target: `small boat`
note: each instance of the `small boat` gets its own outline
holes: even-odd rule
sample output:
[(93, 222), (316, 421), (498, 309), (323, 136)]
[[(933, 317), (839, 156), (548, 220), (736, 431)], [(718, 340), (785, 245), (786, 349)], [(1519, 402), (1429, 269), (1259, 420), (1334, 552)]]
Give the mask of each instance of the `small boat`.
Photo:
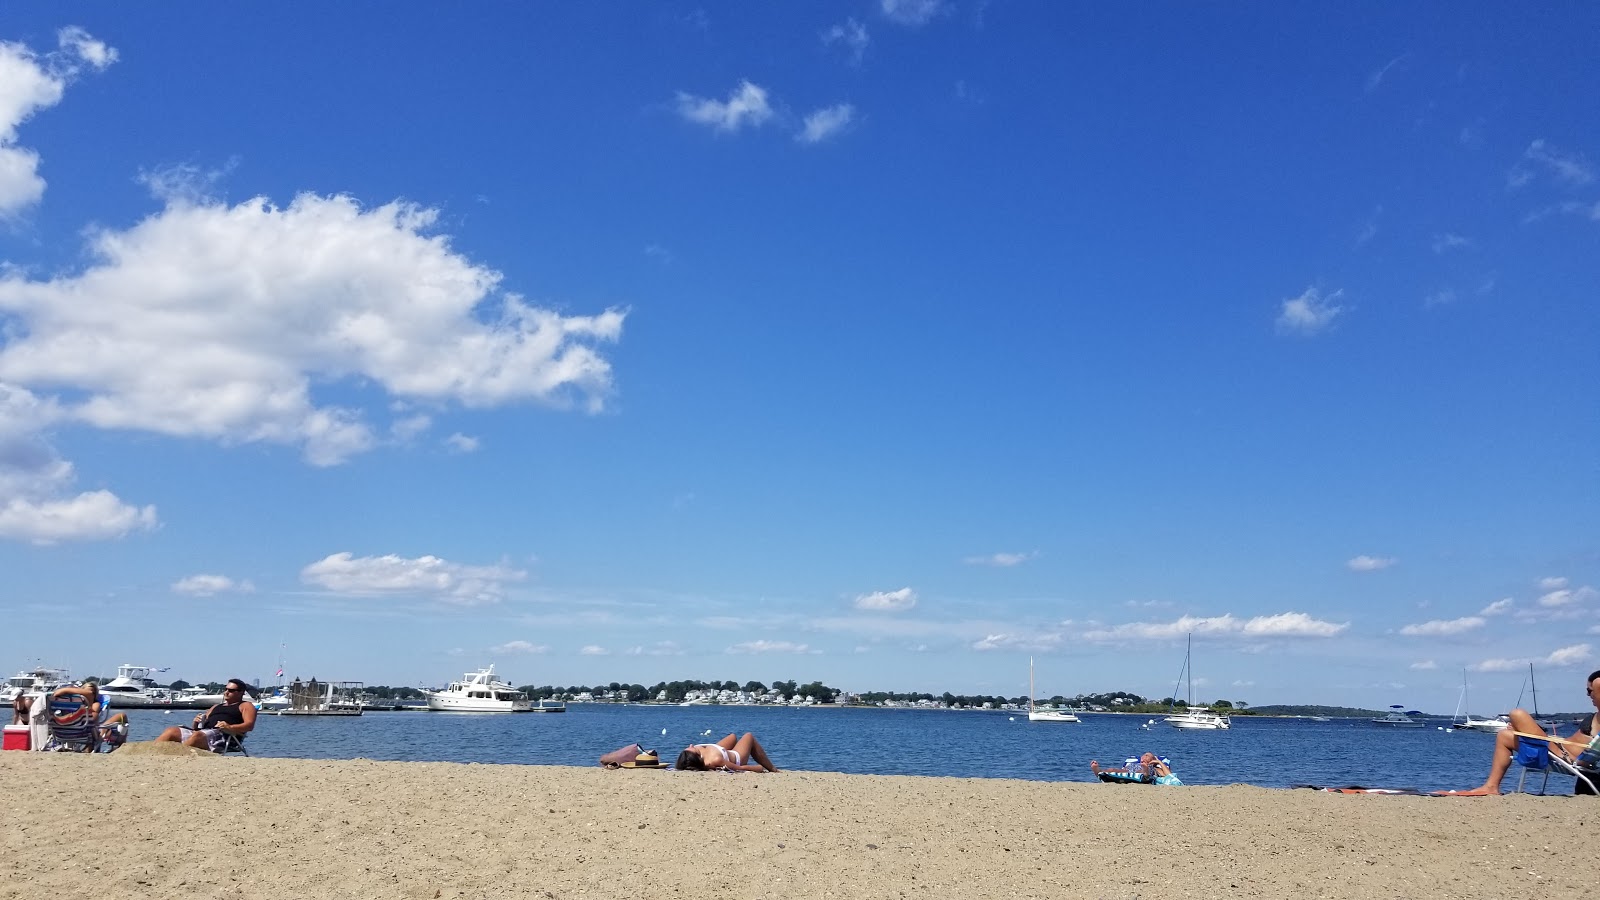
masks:
[(531, 712), (533, 707), (527, 695), (510, 684), (499, 680), (494, 675), (494, 665), (486, 669), (465, 673), (463, 680), (451, 682), (446, 689), (435, 691), (424, 691), (430, 711), (493, 712)]
[(1030, 682), (1029, 686), (1028, 721), (1033, 722), (1046, 722), (1076, 724), (1080, 724), (1081, 720), (1071, 710), (1051, 709), (1035, 709), (1034, 692), (1034, 673), (1033, 660), (1030, 656), (1029, 665)]
[(151, 677), (153, 673), (165, 670), (147, 666), (125, 664), (118, 667), (117, 677), (98, 687), (100, 693), (110, 698), (112, 706), (119, 709), (132, 709), (173, 708), (173, 696), (171, 691), (158, 685)]
[(1391, 706), (1392, 711), (1380, 717), (1376, 717), (1369, 720), (1372, 724), (1382, 727), (1405, 728), (1422, 728), (1426, 723), (1416, 716), (1423, 715), (1418, 711), (1404, 711), (1404, 707), (1396, 704)]
[(1451, 725), (1445, 730), (1496, 733), (1510, 726), (1509, 719), (1505, 714), (1492, 719), (1472, 715), (1469, 711), (1467, 673), (1463, 668), (1463, 682), (1457, 708), (1451, 719)]
[[(1188, 639), (1185, 660), (1178, 679), (1179, 684), (1187, 683), (1187, 704), (1183, 713), (1171, 713), (1163, 721), (1175, 728), (1187, 730), (1226, 730), (1231, 728), (1231, 718), (1206, 707), (1193, 706), (1191, 657), (1192, 659), (1192, 633)], [(1174, 698), (1177, 692), (1177, 684), (1174, 690)]]

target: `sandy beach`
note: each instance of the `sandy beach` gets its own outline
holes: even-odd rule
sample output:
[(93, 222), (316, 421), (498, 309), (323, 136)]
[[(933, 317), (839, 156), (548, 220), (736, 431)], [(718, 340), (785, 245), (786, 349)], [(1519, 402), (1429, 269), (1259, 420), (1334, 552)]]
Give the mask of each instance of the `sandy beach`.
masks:
[[(558, 767), (223, 758), (133, 744), (111, 755), (0, 753), (0, 774), (7, 798), (1, 897), (436, 898), (931, 898), (1428, 897), (1581, 896), (1593, 886), (1585, 865), (1600, 842), (1597, 798), (1515, 796), (1469, 799), (1340, 795), (1242, 786), (1169, 788), (1002, 780), (868, 776), (796, 771), (765, 775)], [(1505, 878), (1527, 885), (1507, 894)]]

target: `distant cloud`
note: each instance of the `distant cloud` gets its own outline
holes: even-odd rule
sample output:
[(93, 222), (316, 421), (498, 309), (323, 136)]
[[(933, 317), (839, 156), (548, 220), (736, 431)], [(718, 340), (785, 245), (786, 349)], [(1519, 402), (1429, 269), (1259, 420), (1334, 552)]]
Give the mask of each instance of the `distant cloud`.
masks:
[(1340, 624), (1317, 620), (1304, 613), (1289, 612), (1275, 615), (1254, 617), (1247, 620), (1238, 619), (1230, 614), (1206, 618), (1185, 616), (1169, 623), (1131, 623), (1085, 633), (1084, 637), (1091, 640), (1146, 639), (1170, 640), (1187, 634), (1210, 635), (1233, 635), (1256, 638), (1269, 637), (1333, 637), (1348, 629), (1349, 623)]
[(1393, 566), (1397, 563), (1397, 559), (1390, 557), (1378, 557), (1367, 555), (1359, 555), (1346, 561), (1347, 568), (1355, 572), (1366, 573), (1384, 570)]
[(785, 654), (806, 654), (819, 652), (811, 650), (806, 644), (799, 644), (787, 641), (756, 640), (733, 645), (727, 648), (725, 652), (729, 654), (740, 655)]
[(1525, 669), (1531, 664), (1553, 667), (1565, 667), (1582, 664), (1592, 657), (1591, 645), (1584, 643), (1561, 648), (1554, 651), (1542, 658), (1498, 658), (1486, 660), (1467, 666), (1471, 671), (1490, 672), (1519, 671)]
[(1442, 254), (1454, 249), (1469, 248), (1475, 245), (1471, 239), (1455, 233), (1443, 233), (1434, 235), (1431, 245), (1434, 254)]
[(880, 9), (885, 18), (897, 24), (914, 27), (919, 27), (926, 24), (936, 17), (950, 10), (948, 4), (942, 0), (880, 0)]
[(605, 656), (610, 655), (610, 651), (603, 647), (596, 645), (586, 645), (579, 650), (579, 654), (583, 656)]
[(796, 135), (796, 140), (805, 144), (817, 144), (841, 132), (848, 127), (854, 116), (854, 108), (851, 104), (845, 103), (817, 110), (805, 117), (802, 130)]
[(982, 651), (1006, 650), (1010, 651), (1051, 652), (1060, 649), (1065, 639), (1062, 634), (1049, 632), (1030, 632), (1023, 635), (1004, 633), (988, 634), (970, 645), (973, 650)]
[(524, 640), (514, 640), (509, 642), (489, 648), (489, 652), (494, 655), (534, 655), (543, 654), (548, 651), (548, 647), (541, 645), (536, 645)]
[(684, 652), (676, 642), (668, 640), (646, 645), (631, 647), (626, 652), (627, 656), (674, 656), (683, 655)]
[(1575, 588), (1564, 588), (1546, 593), (1538, 598), (1537, 603), (1543, 607), (1550, 608), (1567, 607), (1591, 603), (1600, 597), (1600, 592), (1588, 585)]
[(1282, 301), (1280, 314), (1275, 322), (1279, 334), (1307, 336), (1313, 335), (1325, 329), (1345, 310), (1338, 302), (1343, 291), (1336, 291), (1324, 299), (1316, 287), (1310, 287), (1300, 296)]
[(1379, 232), (1380, 220), (1384, 209), (1380, 204), (1358, 232), (1355, 241), (1355, 246), (1359, 248), (1370, 242)]
[(1524, 186), (1530, 182), (1541, 172), (1558, 182), (1568, 186), (1579, 186), (1586, 185), (1594, 180), (1594, 171), (1582, 154), (1572, 153), (1551, 146), (1543, 138), (1532, 142), (1508, 176), (1508, 186), (1514, 189)]
[(892, 592), (875, 592), (858, 596), (854, 602), (855, 608), (868, 611), (899, 612), (908, 610), (916, 606), (917, 596), (912, 588), (906, 587)]
[(468, 436), (458, 432), (452, 434), (445, 439), (445, 443), (455, 452), (463, 454), (472, 453), (479, 449), (480, 443), (478, 438)]
[(968, 565), (995, 567), (1014, 567), (1038, 557), (1037, 551), (1023, 553), (1001, 552), (980, 556), (970, 556), (963, 559), (964, 563)]
[(1433, 670), (1437, 669), (1437, 663), (1432, 660), (1425, 660), (1410, 664), (1408, 668), (1412, 670), (1423, 671)]
[(1513, 605), (1513, 600), (1508, 597), (1493, 602), (1487, 605), (1479, 614), (1485, 616), (1489, 616), (1500, 615), (1510, 611)]
[(221, 575), (198, 574), (186, 577), (172, 584), (173, 592), (195, 596), (211, 596), (216, 594), (233, 592), (248, 593), (254, 591), (254, 586), (248, 581), (236, 581), (229, 577)]
[(117, 60), (117, 52), (76, 26), (69, 26), (57, 32), (59, 50), (40, 56), (23, 44), (0, 42), (0, 114), (0, 219), (11, 218), (38, 202), (46, 189), (46, 182), (38, 173), (40, 158), (36, 151), (17, 145), (17, 128), (37, 111), (55, 106), (63, 98), (66, 87), (87, 67), (99, 72)]
[(1538, 587), (1543, 591), (1551, 591), (1567, 587), (1570, 581), (1565, 577), (1555, 576), (1541, 578), (1538, 583)]
[(392, 555), (355, 558), (350, 552), (340, 552), (306, 566), (301, 572), (302, 581), (340, 595), (353, 596), (418, 596), (456, 605), (469, 606), (496, 603), (503, 599), (508, 585), (525, 580), (527, 573), (504, 566), (468, 566), (431, 556), (410, 559)]
[(852, 18), (848, 18), (845, 23), (834, 25), (821, 33), (821, 40), (826, 47), (842, 47), (847, 53), (852, 64), (860, 64), (870, 43), (870, 39), (866, 26)]
[(1440, 290), (1430, 293), (1423, 298), (1423, 308), (1433, 308), (1453, 304), (1458, 298), (1456, 292), (1448, 287)]
[(1486, 619), (1476, 616), (1470, 616), (1451, 620), (1432, 620), (1424, 623), (1407, 625), (1398, 630), (1400, 634), (1408, 636), (1443, 636), (1454, 635), (1481, 628), (1486, 624)]
[(1365, 89), (1368, 94), (1379, 88), (1391, 70), (1407, 58), (1410, 54), (1404, 53), (1392, 59), (1380, 68), (1372, 72), (1366, 80)]
[(675, 261), (675, 255), (665, 248), (653, 243), (646, 245), (644, 252), (646, 256), (664, 265), (669, 265)]
[(772, 118), (773, 112), (768, 102), (766, 90), (746, 80), (730, 94), (728, 101), (718, 101), (679, 92), (677, 96), (679, 114), (688, 121), (707, 126), (718, 132), (736, 132), (747, 126), (758, 127)]

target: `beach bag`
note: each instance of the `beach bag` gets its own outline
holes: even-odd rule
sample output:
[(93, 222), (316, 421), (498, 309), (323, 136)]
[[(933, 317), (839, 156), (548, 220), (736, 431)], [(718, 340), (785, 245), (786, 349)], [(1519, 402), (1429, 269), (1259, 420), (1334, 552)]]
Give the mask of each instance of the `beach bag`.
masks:
[(600, 765), (607, 768), (619, 768), (624, 763), (633, 763), (644, 750), (638, 743), (632, 743), (600, 756), (599, 761)]

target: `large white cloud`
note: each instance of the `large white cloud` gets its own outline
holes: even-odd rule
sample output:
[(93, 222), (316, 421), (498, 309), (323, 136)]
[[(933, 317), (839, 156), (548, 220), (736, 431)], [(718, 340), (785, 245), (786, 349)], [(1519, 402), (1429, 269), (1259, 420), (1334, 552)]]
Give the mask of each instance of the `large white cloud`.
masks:
[(1229, 614), (1213, 617), (1184, 616), (1172, 622), (1160, 623), (1131, 623), (1085, 632), (1084, 637), (1090, 640), (1152, 639), (1167, 640), (1190, 634), (1240, 636), (1254, 638), (1277, 637), (1333, 637), (1348, 629), (1350, 623), (1334, 623), (1315, 619), (1305, 613), (1286, 612), (1278, 614), (1241, 619)]
[(18, 145), (18, 127), (36, 112), (60, 103), (68, 84), (86, 66), (100, 71), (116, 60), (117, 52), (78, 27), (67, 27), (58, 32), (59, 50), (41, 56), (26, 46), (18, 43), (0, 42), (0, 218), (13, 216), (38, 202), (47, 185), (38, 172), (40, 159), (36, 152)]
[(1541, 658), (1497, 658), (1485, 660), (1467, 667), (1473, 671), (1488, 672), (1517, 671), (1527, 668), (1531, 663), (1551, 667), (1564, 667), (1576, 665), (1586, 662), (1592, 656), (1591, 645), (1585, 643), (1559, 648)]
[(354, 557), (350, 552), (340, 552), (308, 565), (301, 572), (302, 581), (337, 594), (352, 596), (416, 596), (464, 606), (494, 603), (503, 600), (507, 586), (526, 579), (526, 572), (503, 566), (469, 566), (430, 556), (404, 558), (393, 554), (375, 557)]

